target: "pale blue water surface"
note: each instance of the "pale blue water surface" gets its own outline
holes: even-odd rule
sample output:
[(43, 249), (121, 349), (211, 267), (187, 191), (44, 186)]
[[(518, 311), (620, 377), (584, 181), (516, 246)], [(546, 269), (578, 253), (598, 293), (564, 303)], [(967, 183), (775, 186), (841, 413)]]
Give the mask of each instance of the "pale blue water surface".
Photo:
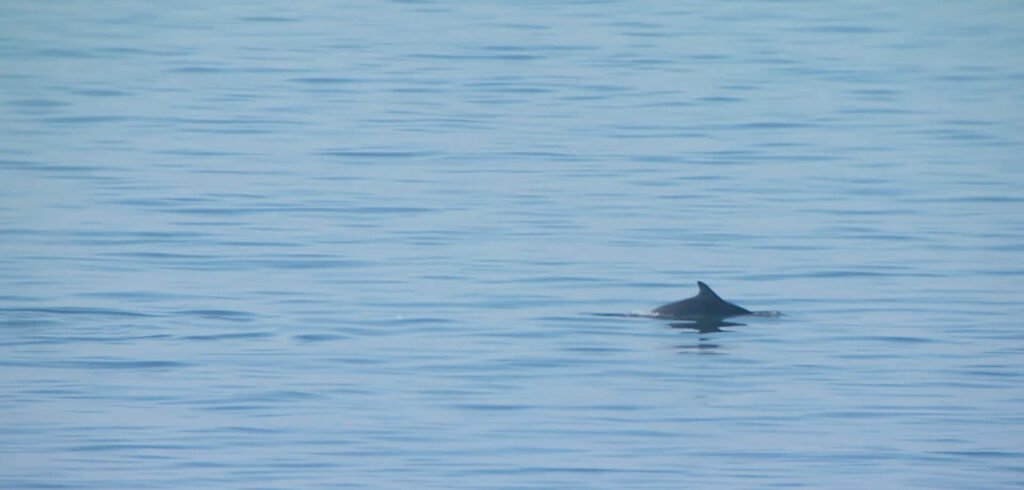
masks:
[[(0, 487), (28, 488), (1021, 488), (1024, 465), (1024, 2), (942, 2), (409, 1), (401, 2), (11, 2), (0, 3)], [(704, 335), (651, 319), (591, 316), (642, 311), (695, 294), (698, 279), (746, 308), (784, 312)]]

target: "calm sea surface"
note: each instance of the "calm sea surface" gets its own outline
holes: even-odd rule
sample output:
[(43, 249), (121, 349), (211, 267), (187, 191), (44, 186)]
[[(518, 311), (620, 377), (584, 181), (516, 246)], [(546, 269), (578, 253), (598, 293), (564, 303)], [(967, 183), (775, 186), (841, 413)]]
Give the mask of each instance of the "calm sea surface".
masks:
[[(7, 488), (1022, 488), (1024, 462), (1024, 2), (945, 2), (408, 1), (400, 2), (44, 2), (12, 0), (0, 3), (0, 486)], [(706, 334), (645, 318), (594, 316), (642, 311), (695, 294), (698, 279), (743, 307), (784, 313)]]

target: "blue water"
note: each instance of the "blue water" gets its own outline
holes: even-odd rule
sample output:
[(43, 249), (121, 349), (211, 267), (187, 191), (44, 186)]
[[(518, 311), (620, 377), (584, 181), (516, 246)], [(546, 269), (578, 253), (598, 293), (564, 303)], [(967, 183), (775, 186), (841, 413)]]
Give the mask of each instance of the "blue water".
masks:
[[(1022, 488), (1024, 463), (1024, 4), (1018, 2), (487, 2), (5, 2), (0, 5), (0, 487), (11, 488), (947, 488)], [(750, 318), (719, 333), (700, 333), (657, 320), (591, 315), (640, 312), (695, 294), (698, 279), (749, 310), (781, 310), (779, 318)]]

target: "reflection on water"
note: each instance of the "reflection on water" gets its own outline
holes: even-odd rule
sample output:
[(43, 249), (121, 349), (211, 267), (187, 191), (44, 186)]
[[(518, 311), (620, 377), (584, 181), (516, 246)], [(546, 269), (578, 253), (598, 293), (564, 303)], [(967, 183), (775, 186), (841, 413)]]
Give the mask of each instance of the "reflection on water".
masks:
[(721, 347), (720, 344), (712, 343), (708, 343), (706, 338), (701, 337), (696, 345), (677, 345), (676, 348), (680, 354), (684, 353), (693, 352), (704, 354), (708, 354), (713, 353)]
[[(723, 318), (711, 316), (677, 321), (673, 321), (668, 325), (672, 328), (694, 330), (701, 334), (723, 332), (722, 327), (744, 326), (748, 324), (738, 322), (728, 321)], [(625, 318), (643, 318), (664, 320), (666, 319), (657, 315), (636, 313), (623, 314), (615, 313), (592, 313), (593, 316)], [(777, 311), (757, 311), (745, 316), (778, 318), (782, 314)]]
[(716, 318), (705, 318), (692, 321), (682, 322), (676, 322), (670, 323), (670, 327), (680, 329), (690, 329), (695, 330), (701, 334), (713, 333), (718, 332), (723, 332), (720, 327), (744, 326), (744, 323), (731, 322)]
[(747, 324), (727, 321), (719, 318), (704, 318), (700, 320), (676, 322), (669, 323), (669, 327), (676, 329), (694, 330), (699, 334), (696, 345), (677, 345), (678, 353), (695, 352), (706, 354), (714, 352), (720, 349), (721, 345), (717, 343), (711, 343), (709, 334), (724, 332), (728, 332), (728, 330), (722, 330), (723, 327), (743, 326)]

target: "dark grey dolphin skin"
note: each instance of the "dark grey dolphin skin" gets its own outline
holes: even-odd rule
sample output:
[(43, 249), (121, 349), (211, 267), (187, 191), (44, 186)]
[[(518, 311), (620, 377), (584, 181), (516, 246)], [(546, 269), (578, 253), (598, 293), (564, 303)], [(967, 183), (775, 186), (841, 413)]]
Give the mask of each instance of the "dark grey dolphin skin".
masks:
[(699, 292), (697, 296), (660, 306), (652, 311), (653, 316), (661, 318), (692, 320), (700, 320), (721, 319), (743, 315), (756, 314), (739, 306), (725, 301), (720, 297), (704, 282), (697, 281)]

